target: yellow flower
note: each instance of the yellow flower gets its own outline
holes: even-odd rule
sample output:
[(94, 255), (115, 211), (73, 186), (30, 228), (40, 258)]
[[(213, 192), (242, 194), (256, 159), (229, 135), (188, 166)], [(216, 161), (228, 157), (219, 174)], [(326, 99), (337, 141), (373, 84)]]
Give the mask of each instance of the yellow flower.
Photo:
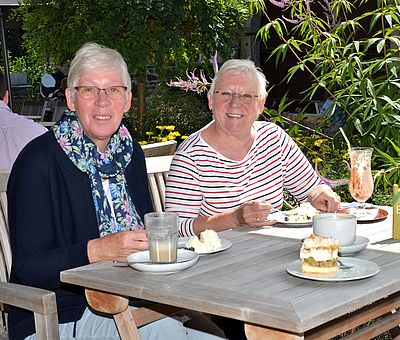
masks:
[(314, 145), (317, 146), (318, 146), (327, 141), (327, 139), (318, 139), (314, 141)]
[(154, 135), (154, 133), (150, 131), (148, 131), (147, 130), (146, 135), (150, 136)]
[(171, 131), (173, 131), (175, 128), (175, 126), (171, 125), (167, 126), (165, 126), (165, 129)]

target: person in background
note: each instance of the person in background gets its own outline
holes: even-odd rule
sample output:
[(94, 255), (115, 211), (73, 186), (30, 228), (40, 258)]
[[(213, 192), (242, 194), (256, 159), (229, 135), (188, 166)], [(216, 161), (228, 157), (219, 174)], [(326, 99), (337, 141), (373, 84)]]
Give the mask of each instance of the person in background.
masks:
[[(144, 214), (153, 211), (148, 185), (143, 151), (121, 122), (124, 113), (130, 109), (132, 96), (131, 81), (126, 63), (117, 51), (94, 43), (87, 43), (78, 50), (70, 66), (66, 96), (69, 109), (48, 132), (28, 144), (17, 159), (10, 175), (7, 193), (9, 208), (10, 239), (13, 252), (10, 282), (38, 287), (54, 291), (57, 299), (60, 339), (120, 339), (113, 319), (97, 313), (88, 308), (83, 289), (60, 283), (60, 271), (100, 261), (125, 260), (128, 254), (149, 249), (143, 223)], [(189, 315), (192, 319), (184, 324), (178, 319), (167, 317), (139, 328), (142, 339), (222, 339), (223, 333), (209, 320), (193, 312)], [(35, 339), (33, 314), (18, 308), (9, 308), (9, 334), (11, 339)], [(202, 329), (194, 328), (195, 322)]]
[(8, 107), (9, 97), (9, 93), (6, 88), (4, 75), (0, 73), (0, 171), (10, 171), (15, 160), (20, 152), (25, 146), (29, 142), (33, 139), (46, 132), (47, 130), (45, 127), (14, 112)]
[(266, 78), (260, 69), (250, 60), (234, 59), (225, 62), (213, 80), (208, 93), (208, 103), (215, 119), (206, 126), (188, 137), (179, 147), (172, 162), (166, 185), (166, 210), (180, 213), (180, 236), (190, 236), (198, 234), (207, 229), (218, 231), (242, 226), (260, 227), (277, 223), (274, 219), (267, 216), (275, 209), (281, 209), (284, 201), (283, 192), (285, 188), (301, 202), (309, 201), (314, 207), (322, 211), (335, 211), (339, 209), (340, 199), (329, 186), (325, 185), (294, 141), (279, 127), (273, 123), (255, 120), (263, 111), (266, 98)]

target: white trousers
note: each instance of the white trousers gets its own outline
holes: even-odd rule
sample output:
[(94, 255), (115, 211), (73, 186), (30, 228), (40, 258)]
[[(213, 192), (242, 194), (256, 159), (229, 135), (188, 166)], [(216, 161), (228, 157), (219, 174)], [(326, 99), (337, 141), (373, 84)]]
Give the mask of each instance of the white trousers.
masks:
[[(184, 311), (190, 320), (184, 323), (179, 320), (172, 317), (167, 317), (138, 328), (142, 340), (217, 340), (226, 339), (220, 329), (208, 319), (199, 313), (191, 311)], [(60, 324), (59, 329), (61, 340), (121, 340), (113, 318), (99, 315), (94, 313), (87, 307), (82, 317), (79, 321), (75, 322)], [(24, 339), (27, 340), (37, 340), (34, 334)], [(129, 308), (135, 309), (134, 306)], [(74, 327), (75, 329), (75, 337), (74, 334)]]

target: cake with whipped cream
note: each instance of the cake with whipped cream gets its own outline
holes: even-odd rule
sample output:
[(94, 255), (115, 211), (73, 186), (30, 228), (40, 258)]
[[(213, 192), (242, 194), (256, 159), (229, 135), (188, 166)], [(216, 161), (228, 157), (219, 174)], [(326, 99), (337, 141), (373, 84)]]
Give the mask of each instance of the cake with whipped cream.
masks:
[(304, 203), (301, 203), (299, 207), (292, 209), (293, 210), (284, 211), (285, 215), (285, 221), (293, 223), (294, 222), (304, 222), (311, 221), (313, 216), (319, 214), (319, 211), (308, 202)]
[(301, 266), (302, 272), (313, 274), (327, 274), (336, 273), (338, 270), (338, 264), (340, 244), (337, 240), (331, 237), (322, 237), (312, 234), (304, 240), (300, 252)]
[(193, 248), (195, 252), (200, 253), (207, 253), (218, 250), (222, 248), (221, 241), (218, 235), (214, 230), (210, 230), (206, 229), (205, 231), (201, 232), (199, 237), (195, 235), (190, 238), (186, 244), (184, 248)]

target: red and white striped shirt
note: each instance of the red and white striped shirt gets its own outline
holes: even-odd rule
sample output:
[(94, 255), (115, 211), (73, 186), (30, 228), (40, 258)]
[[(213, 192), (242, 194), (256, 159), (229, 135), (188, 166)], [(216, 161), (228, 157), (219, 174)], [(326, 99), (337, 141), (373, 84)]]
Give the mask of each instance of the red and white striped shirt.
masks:
[(179, 213), (181, 237), (194, 235), (193, 222), (198, 216), (208, 216), (238, 207), (244, 202), (252, 200), (260, 200), (269, 202), (274, 208), (279, 209), (283, 206), (283, 188), (285, 188), (301, 202), (306, 200), (311, 189), (323, 182), (294, 141), (277, 125), (267, 122), (256, 122), (252, 125), (256, 131), (256, 137), (247, 155), (240, 161), (232, 160), (222, 155), (204, 141), (200, 134), (207, 126), (193, 134), (180, 145), (173, 159), (166, 186), (166, 210)]

